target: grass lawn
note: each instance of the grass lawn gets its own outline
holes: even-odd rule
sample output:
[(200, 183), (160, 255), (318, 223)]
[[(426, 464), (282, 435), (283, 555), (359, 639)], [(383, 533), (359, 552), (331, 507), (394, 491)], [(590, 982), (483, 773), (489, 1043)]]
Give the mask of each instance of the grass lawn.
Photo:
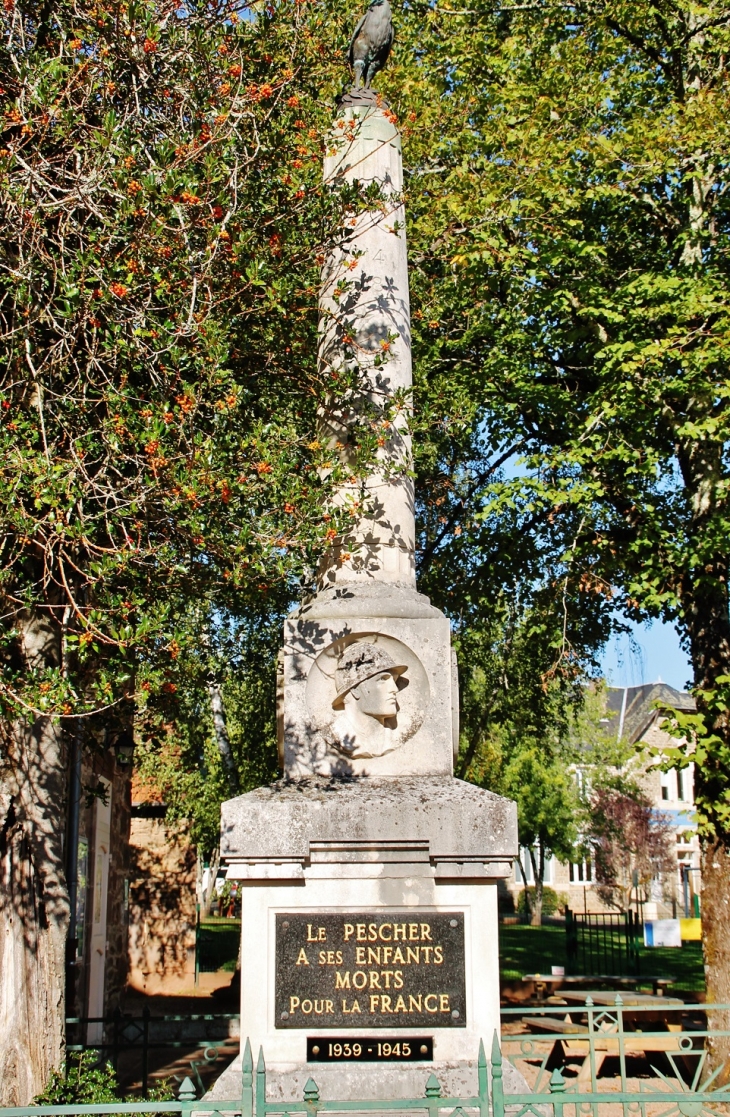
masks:
[[(566, 966), (565, 929), (561, 926), (546, 926), (535, 928), (525, 925), (499, 925), (500, 973), (504, 979), (518, 979), (528, 973), (550, 974), (552, 965)], [(704, 991), (704, 976), (700, 943), (686, 943), (679, 949), (655, 948), (640, 948), (640, 973), (649, 977), (673, 977), (675, 982), (670, 991), (684, 994)], [(221, 969), (232, 970), (236, 968), (240, 939), (240, 920), (213, 917), (200, 925), (200, 962), (202, 972)]]
[(563, 927), (549, 926), (535, 928), (525, 925), (500, 925), (499, 932), (500, 971), (503, 977), (519, 978), (528, 973), (550, 973), (552, 965), (566, 966), (565, 946), (566, 933)]
[[(536, 928), (524, 925), (499, 925), (500, 972), (503, 978), (518, 978), (528, 973), (550, 973), (552, 965), (565, 966), (565, 929), (559, 926), (548, 926)], [(682, 993), (701, 992), (705, 989), (701, 947), (700, 943), (690, 942), (677, 949), (663, 948), (640, 948), (640, 973), (652, 977), (672, 977), (677, 980), (671, 991)]]
[(212, 917), (201, 922), (198, 934), (199, 964), (201, 972), (215, 972), (219, 970), (233, 972), (237, 965), (240, 944), (241, 924), (240, 919)]

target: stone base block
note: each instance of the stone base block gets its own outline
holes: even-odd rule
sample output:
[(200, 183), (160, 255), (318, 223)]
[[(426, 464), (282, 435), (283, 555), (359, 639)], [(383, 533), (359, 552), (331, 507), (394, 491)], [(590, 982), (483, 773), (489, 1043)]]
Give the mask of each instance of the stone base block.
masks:
[[(230, 877), (242, 882), (241, 1035), (249, 1038), (255, 1055), (263, 1048), (271, 1097), (293, 1102), (311, 1075), (327, 1098), (422, 1096), (427, 1076), (435, 1070), (446, 1092), (467, 1094), (476, 1088), (476, 1063), (481, 1039), (488, 1050), (499, 1023), (497, 880), (509, 873), (517, 842), (514, 803), (452, 778), (284, 781), (224, 804), (222, 848)], [(397, 1042), (406, 1038), (432, 1042), (433, 1061), (332, 1063), (312, 1060), (311, 1046), (322, 1041)], [(216, 1098), (239, 1090), (236, 1066), (216, 1085)]]
[[(422, 1065), (400, 1066), (377, 1064), (352, 1064), (336, 1066), (321, 1064), (267, 1066), (267, 1100), (272, 1102), (301, 1103), (305, 1085), (310, 1077), (317, 1083), (321, 1100), (373, 1100), (393, 1098), (424, 1097), (426, 1082), (431, 1073), (435, 1074), (441, 1085), (442, 1096), (460, 1097), (477, 1095), (477, 1055), (472, 1060), (440, 1061)], [(232, 1100), (240, 1097), (242, 1085), (242, 1055), (239, 1055), (222, 1074), (205, 1097), (214, 1100)], [(503, 1080), (506, 1093), (528, 1093), (529, 1088), (523, 1076), (506, 1058), (503, 1063)], [(490, 1046), (485, 1038), (485, 1049)], [(254, 1051), (254, 1064), (258, 1054)]]
[(436, 877), (447, 879), (504, 878), (510, 876), (517, 851), (516, 807), (512, 801), (450, 776), (436, 777), (283, 780), (227, 801), (222, 805), (221, 852), (231, 877), (241, 879), (287, 878), (298, 872), (300, 877), (309, 863), (327, 856), (329, 861), (354, 860), (361, 856), (373, 861), (398, 860), (398, 849), (423, 849)]

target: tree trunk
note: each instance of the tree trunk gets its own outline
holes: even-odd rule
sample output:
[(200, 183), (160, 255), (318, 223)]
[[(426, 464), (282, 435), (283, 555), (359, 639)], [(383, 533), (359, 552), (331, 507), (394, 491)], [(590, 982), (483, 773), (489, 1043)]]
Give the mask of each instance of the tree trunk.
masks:
[[(724, 447), (720, 443), (704, 440), (678, 446), (678, 458), (691, 507), (690, 536), (695, 551), (701, 558), (697, 565), (683, 574), (679, 584), (684, 624), (689, 640), (698, 712), (705, 714), (706, 730), (719, 736), (727, 748), (730, 744), (730, 710), (713, 708), (703, 697), (703, 691), (714, 691), (719, 676), (730, 674), (730, 622), (727, 545), (711, 550), (705, 541), (718, 538), (718, 515), (724, 515)], [(711, 748), (703, 764), (695, 766), (695, 798), (701, 802), (709, 821), (701, 840), (703, 953), (708, 1002), (730, 1004), (730, 838), (721, 815), (713, 810), (726, 802), (730, 777), (717, 749)], [(723, 1063), (730, 1065), (730, 1036), (708, 1041), (708, 1069), (715, 1070)], [(730, 1031), (730, 1011), (708, 1013), (709, 1028)]]
[[(730, 673), (730, 614), (729, 609), (727, 543), (708, 556), (704, 540), (717, 538), (717, 514), (725, 512), (725, 446), (708, 438), (680, 444), (678, 458), (691, 505), (691, 535), (697, 555), (705, 557), (696, 570), (688, 571), (680, 581), (680, 592), (690, 647), (699, 712), (711, 713), (703, 707), (702, 690), (713, 690), (718, 676)], [(730, 836), (720, 820), (714, 819), (714, 835), (701, 837), (702, 913), (702, 934), (707, 1004), (730, 1004)], [(708, 164), (706, 156), (698, 152), (689, 188), (688, 231), (681, 262), (690, 267), (700, 267), (712, 220), (716, 168)], [(728, 774), (711, 754), (704, 765), (695, 767), (695, 794), (710, 805), (722, 803), (728, 791)], [(685, 85), (696, 94), (701, 92), (704, 34), (696, 34), (694, 13), (689, 16), (691, 35)], [(725, 1065), (716, 1082), (719, 1086), (730, 1079), (730, 1037), (707, 1038), (708, 1072)], [(726, 745), (730, 744), (730, 713), (715, 714), (706, 718), (707, 729), (719, 735)], [(708, 1013), (708, 1029), (730, 1031), (730, 1010)]]
[[(730, 837), (720, 821), (714, 818), (714, 835), (701, 835), (701, 897), (702, 937), (707, 1003), (729, 1005), (730, 1001)], [(695, 796), (711, 807), (715, 804), (721, 806), (726, 801), (729, 773), (724, 770), (722, 757), (717, 757), (717, 750), (711, 749), (704, 765), (695, 765)], [(717, 1081), (718, 1086), (730, 1080), (730, 1036), (707, 1038), (707, 1072), (713, 1071), (725, 1064)], [(705, 656), (701, 677), (706, 686), (711, 669), (711, 661), (715, 662), (722, 650), (721, 624), (708, 622), (704, 627), (714, 632), (718, 640), (713, 651)], [(708, 1029), (730, 1032), (730, 1009), (708, 1012)], [(706, 717), (707, 727), (728, 743), (728, 713)], [(701, 691), (697, 694), (698, 710), (704, 712)], [(726, 667), (715, 670), (715, 676), (728, 671)], [(696, 678), (700, 663), (695, 662)]]
[(526, 868), (526, 864), (523, 864), (520, 856), (517, 857), (522, 875), (523, 885), (523, 892), (525, 908), (525, 913), (528, 923), (531, 919), (532, 907), (532, 900), (527, 881), (528, 874)]
[[(701, 855), (702, 880), (701, 905), (704, 964), (706, 984), (706, 999), (708, 1004), (730, 1005), (730, 850), (725, 840), (703, 841)], [(725, 1063), (725, 1067), (715, 1085), (724, 1085), (730, 1078), (730, 1043), (727, 1037), (707, 1038), (708, 1063), (713, 1070)], [(708, 1012), (708, 1029), (730, 1031), (730, 1011), (724, 1010)]]
[[(65, 949), (69, 910), (63, 862), (63, 840), (66, 810), (66, 752), (60, 726), (43, 716), (32, 722), (4, 723), (5, 761), (0, 792), (0, 974), (0, 1106), (25, 1106), (46, 1086), (51, 1070), (60, 1066), (65, 1053)], [(53, 620), (35, 615), (25, 616), (21, 634), (21, 651), (26, 668), (40, 671), (60, 663), (60, 641)]]
[(209, 678), (208, 686), (215, 736), (221, 760), (231, 795), (235, 797), (239, 794), (239, 788), (238, 773), (228, 737), (225, 710), (220, 686), (213, 678)]

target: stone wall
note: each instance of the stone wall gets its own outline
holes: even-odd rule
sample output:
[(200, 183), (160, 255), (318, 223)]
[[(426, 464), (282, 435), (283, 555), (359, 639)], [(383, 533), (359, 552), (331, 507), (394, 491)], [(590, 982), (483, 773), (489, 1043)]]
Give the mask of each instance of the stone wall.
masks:
[(191, 985), (194, 979), (196, 907), (196, 856), (183, 825), (168, 825), (163, 817), (142, 817), (134, 814), (131, 825), (130, 848), (129, 926), (129, 984), (133, 988), (151, 995), (157, 992), (174, 993)]

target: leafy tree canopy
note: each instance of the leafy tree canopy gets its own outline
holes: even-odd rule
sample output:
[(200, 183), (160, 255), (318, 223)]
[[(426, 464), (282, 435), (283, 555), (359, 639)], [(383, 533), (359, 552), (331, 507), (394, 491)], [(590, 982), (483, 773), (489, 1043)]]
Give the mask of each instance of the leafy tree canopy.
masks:
[[(278, 775), (276, 732), (276, 662), (281, 640), (282, 609), (267, 601), (269, 615), (263, 618), (257, 609), (212, 629), (207, 645), (190, 640), (173, 667), (177, 688), (174, 716), (140, 719), (135, 763), (141, 784), (167, 804), (167, 821), (185, 820), (191, 839), (206, 856), (219, 845), (221, 803), (232, 796), (273, 781)], [(224, 722), (232, 760), (233, 780), (228, 772), (218, 744), (211, 709), (210, 682), (220, 685)], [(200, 621), (195, 617), (190, 627), (193, 632), (200, 631)]]
[[(406, 100), (420, 121), (406, 143), (417, 366), (417, 413), (433, 434), (416, 445), (426, 501), (441, 502), (442, 537), (431, 533), (431, 557), (443, 562), (472, 550), (465, 586), (502, 584), (516, 577), (529, 587), (565, 578), (567, 602), (580, 600), (604, 619), (661, 617), (676, 624), (691, 657), (700, 707), (707, 691), (706, 730), (728, 740), (727, 687), (730, 659), (728, 603), (728, 302), (728, 56), (730, 17), (725, 4), (667, 2), (494, 5), (478, 1), (463, 9), (446, 3), (420, 8), (402, 32), (398, 66), (386, 77), (395, 98)], [(728, 832), (730, 784), (704, 786), (700, 769), (698, 785), (706, 835)]]
[(604, 902), (621, 910), (628, 909), (633, 892), (647, 902), (651, 898), (652, 883), (663, 878), (671, 879), (676, 873), (676, 860), (673, 828), (668, 817), (657, 814), (646, 795), (635, 785), (620, 787), (598, 786), (591, 797), (587, 835), (591, 842), (591, 851), (595, 865), (598, 894)]
[[(200, 4), (90, 2), (49, 4), (6, 2), (0, 20), (3, 130), (0, 152), (0, 498), (1, 515), (0, 590), (3, 596), (4, 712), (67, 717), (172, 699), (176, 661), (191, 631), (191, 600), (236, 614), (310, 581), (313, 562), (349, 512), (327, 513), (322, 496), (342, 473), (317, 436), (317, 415), (357, 380), (357, 370), (322, 384), (316, 368), (317, 287), (323, 249), (362, 202), (356, 188), (322, 189), (321, 170), (336, 85), (318, 15), (289, 0), (257, 9), (229, 0)], [(377, 424), (364, 424), (349, 469), (357, 473), (377, 442)], [(30, 618), (46, 627), (41, 654), (30, 653), (25, 635)]]

